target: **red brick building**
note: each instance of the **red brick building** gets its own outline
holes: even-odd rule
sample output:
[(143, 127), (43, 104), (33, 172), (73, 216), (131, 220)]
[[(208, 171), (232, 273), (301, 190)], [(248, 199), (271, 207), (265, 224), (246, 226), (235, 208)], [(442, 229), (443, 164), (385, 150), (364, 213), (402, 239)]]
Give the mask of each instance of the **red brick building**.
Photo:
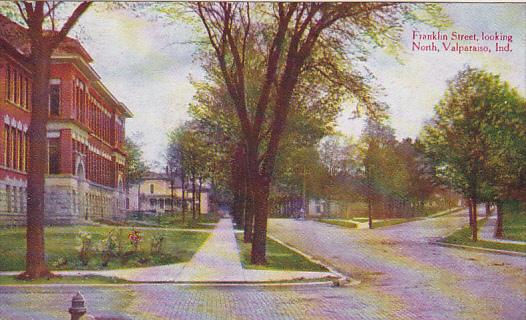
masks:
[[(46, 218), (49, 223), (79, 223), (83, 221), (104, 218), (117, 218), (124, 207), (124, 196), (123, 192), (125, 155), (123, 148), (125, 132), (125, 119), (133, 116), (128, 108), (114, 97), (102, 83), (99, 76), (91, 66), (92, 59), (79, 42), (73, 38), (69, 38), (53, 53), (51, 70), (48, 131), (49, 161), (49, 171), (46, 177)], [(28, 42), (23, 27), (0, 15), (0, 117), (3, 121), (0, 127), (0, 218), (0, 224), (16, 224), (24, 222), (26, 206), (26, 173), (29, 166), (27, 132), (31, 122), (31, 66), (28, 61)]]

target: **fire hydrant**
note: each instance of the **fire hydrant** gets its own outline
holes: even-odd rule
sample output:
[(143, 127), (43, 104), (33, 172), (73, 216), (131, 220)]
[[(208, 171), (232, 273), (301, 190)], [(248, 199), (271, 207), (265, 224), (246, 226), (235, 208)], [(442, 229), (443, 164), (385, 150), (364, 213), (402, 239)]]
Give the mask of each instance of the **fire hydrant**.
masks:
[(76, 292), (78, 293), (74, 296), (73, 296), (71, 304), (71, 308), (69, 308), (69, 312), (71, 315), (71, 320), (79, 320), (87, 311), (86, 307), (85, 306), (85, 302), (84, 298), (80, 292)]

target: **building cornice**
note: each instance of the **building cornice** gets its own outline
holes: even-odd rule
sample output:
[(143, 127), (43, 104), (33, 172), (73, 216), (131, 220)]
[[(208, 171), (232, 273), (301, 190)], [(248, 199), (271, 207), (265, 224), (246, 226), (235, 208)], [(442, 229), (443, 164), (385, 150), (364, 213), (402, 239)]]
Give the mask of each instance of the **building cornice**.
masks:
[(93, 69), (93, 67), (78, 55), (70, 55), (58, 54), (52, 56), (52, 63), (56, 64), (65, 63), (71, 63), (90, 81), (92, 85), (103, 98), (104, 99), (117, 110), (122, 113), (125, 117), (129, 118), (133, 117), (133, 114), (126, 105), (118, 100), (107, 88), (102, 82), (100, 77), (98, 73)]

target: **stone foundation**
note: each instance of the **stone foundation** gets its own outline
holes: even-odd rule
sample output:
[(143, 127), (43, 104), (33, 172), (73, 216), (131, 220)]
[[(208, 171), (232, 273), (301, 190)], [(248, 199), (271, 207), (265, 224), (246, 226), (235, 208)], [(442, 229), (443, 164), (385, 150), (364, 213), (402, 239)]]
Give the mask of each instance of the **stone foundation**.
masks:
[[(98, 220), (121, 220), (125, 219), (124, 195), (111, 188), (90, 183), (73, 176), (61, 175), (46, 176), (45, 197), (45, 224), (50, 225), (72, 225), (85, 223)], [(17, 186), (0, 181), (0, 226), (9, 226), (24, 225), (26, 221), (26, 196), (25, 185)]]

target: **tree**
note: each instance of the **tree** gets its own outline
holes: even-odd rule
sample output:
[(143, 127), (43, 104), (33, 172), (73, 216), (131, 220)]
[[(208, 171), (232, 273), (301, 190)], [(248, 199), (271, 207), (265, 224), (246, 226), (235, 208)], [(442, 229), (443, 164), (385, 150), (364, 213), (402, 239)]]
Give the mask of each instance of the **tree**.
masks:
[(182, 219), (183, 223), (185, 222), (187, 205), (186, 200), (186, 189), (187, 173), (184, 164), (184, 156), (185, 158), (184, 150), (182, 146), (183, 133), (181, 129), (173, 131), (169, 133), (169, 141), (166, 156), (167, 167), (169, 172), (173, 172), (180, 177), (181, 183), (182, 194), (181, 195), (181, 205)]
[[(267, 4), (235, 3), (197, 3), (189, 4), (190, 9), (196, 14), (205, 30), (210, 47), (203, 48), (215, 57), (220, 77), (235, 108), (243, 142), (246, 147), (248, 192), (253, 208), (254, 220), (254, 238), (252, 244), (251, 261), (256, 264), (265, 264), (266, 237), (269, 194), (281, 142), (291, 116), (297, 111), (292, 102), (296, 87), (300, 87), (308, 70), (319, 78), (325, 77), (346, 90), (360, 101), (363, 107), (374, 113), (378, 108), (364, 75), (350, 68), (350, 45), (357, 53), (365, 42), (358, 34), (366, 35), (380, 45), (394, 44), (389, 40), (398, 38), (401, 31), (401, 24), (412, 6), (388, 4), (356, 3), (283, 3)], [(249, 87), (246, 81), (250, 75), (259, 75), (258, 81)], [(345, 62), (340, 64), (330, 61)]]
[[(396, 160), (393, 149), (396, 143), (393, 129), (381, 121), (375, 121), (369, 118), (362, 133), (363, 155), (363, 160), (364, 190), (368, 205), (369, 228), (372, 228), (372, 217), (375, 204), (385, 204), (387, 197), (391, 197), (395, 192), (401, 188), (404, 181), (405, 175), (400, 179), (396, 179), (405, 172)], [(384, 209), (383, 215), (386, 214)]]
[(127, 184), (133, 184), (138, 182), (142, 179), (149, 169), (146, 163), (143, 158), (143, 154), (140, 143), (138, 141), (138, 136), (134, 139), (126, 136), (124, 145), (124, 149), (126, 153), (126, 164), (125, 169), (127, 180)]
[[(200, 213), (201, 194), (203, 182), (210, 177), (210, 170), (213, 166), (213, 153), (210, 147), (210, 138), (205, 131), (201, 129), (198, 122), (194, 121), (190, 121), (170, 134), (170, 141), (167, 154), (167, 163), (170, 171), (180, 172), (183, 186), (188, 179), (192, 188), (191, 213), (194, 221)], [(183, 203), (183, 215), (184, 217), (185, 206)], [(196, 205), (199, 201), (199, 207)], [(183, 202), (185, 200), (183, 194)]]
[(524, 176), (524, 152), (525, 122), (524, 99), (519, 96), (516, 90), (511, 90), (507, 83), (501, 83), (498, 77), (483, 71), (467, 67), (458, 73), (454, 79), (450, 81), (444, 97), (435, 107), (435, 116), (422, 132), (422, 141), (428, 159), (437, 173), (443, 171), (443, 176), (450, 180), (454, 188), (470, 199), (472, 239), (477, 241), (477, 202), (485, 200), (499, 201), (509, 193), (511, 188), (516, 187)]
[[(64, 5), (64, 1), (37, 1), (33, 3), (26, 1), (21, 2), (15, 2), (20, 17), (27, 26), (26, 35), (29, 43), (30, 53), (29, 57), (33, 73), (31, 122), (28, 131), (30, 155), (29, 160), (27, 194), (27, 236), (26, 271), (18, 277), (32, 279), (51, 276), (45, 261), (44, 232), (44, 188), (45, 184), (44, 177), (47, 172), (48, 165), (47, 132), (46, 126), (48, 117), (49, 84), (52, 52), (66, 39), (68, 34), (84, 12), (90, 7), (92, 1), (84, 1), (75, 6), (71, 14), (66, 17), (65, 21), (59, 29), (58, 17), (64, 12), (58, 12)], [(46, 30), (45, 26), (50, 26), (51, 30)]]
[(498, 76), (478, 70), (475, 75), (480, 83), (479, 88), (486, 95), (484, 102), (492, 107), (487, 112), (487, 119), (483, 125), (482, 134), (488, 143), (488, 149), (484, 169), (484, 179), (481, 184), (481, 193), (484, 201), (496, 204), (497, 220), (495, 231), (495, 238), (503, 238), (503, 204), (508, 201), (519, 200), (524, 201), (526, 191), (526, 99), (520, 95), (516, 89), (512, 89), (507, 82), (502, 82)]
[[(226, 188), (231, 190), (233, 197), (233, 215), (237, 222), (244, 227), (244, 242), (251, 242), (253, 227), (253, 218), (247, 186), (247, 171), (246, 146), (241, 137), (242, 133), (236, 118), (235, 109), (222, 83), (195, 82), (197, 92), (194, 97), (195, 103), (191, 104), (190, 111), (192, 116), (199, 124), (200, 131), (208, 138), (213, 161), (208, 168), (212, 178), (225, 182), (224, 173), (229, 172), (230, 178)], [(276, 160), (274, 175), (275, 185), (279, 187), (269, 191), (273, 193), (278, 192), (282, 194), (286, 193), (289, 198), (294, 197), (295, 191), (302, 187), (295, 178), (299, 174), (303, 176), (304, 169), (309, 170), (309, 165), (298, 167), (298, 160), (303, 163), (309, 163), (308, 159), (303, 160), (301, 154), (303, 150), (307, 150), (316, 145), (322, 137), (333, 132), (334, 124), (340, 108), (339, 103), (346, 94), (340, 87), (335, 85), (325, 78), (317, 78), (310, 72), (297, 89), (293, 99), (296, 111), (291, 117), (291, 123), (283, 134), (281, 151)], [(212, 78), (217, 77), (218, 70), (213, 65), (209, 56), (202, 57), (208, 75)], [(251, 74), (246, 80), (247, 86), (251, 87), (258, 83), (258, 75)], [(224, 162), (230, 158), (228, 165)], [(249, 100), (256, 99), (251, 95)], [(307, 176), (312, 177), (312, 173)], [(213, 168), (222, 168), (218, 170)]]

